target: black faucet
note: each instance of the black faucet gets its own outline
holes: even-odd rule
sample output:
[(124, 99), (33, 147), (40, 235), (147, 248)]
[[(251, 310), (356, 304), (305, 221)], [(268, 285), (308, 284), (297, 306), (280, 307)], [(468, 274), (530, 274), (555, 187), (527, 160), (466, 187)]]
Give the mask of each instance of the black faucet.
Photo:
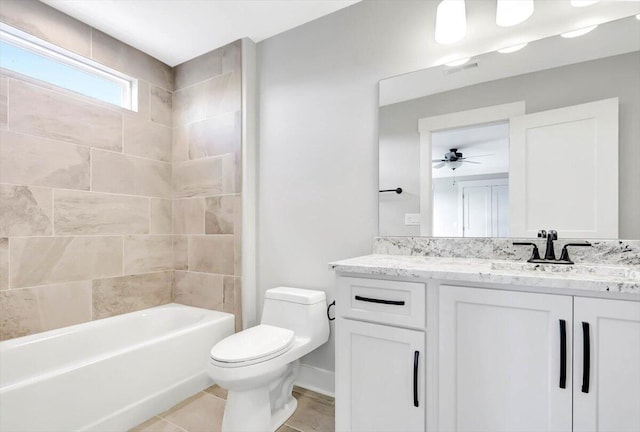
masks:
[(557, 231), (553, 230), (546, 231), (541, 229), (537, 234), (538, 238), (547, 238), (546, 247), (544, 259), (541, 260), (537, 244), (530, 242), (513, 242), (513, 245), (528, 245), (533, 246), (532, 255), (526, 262), (533, 263), (564, 264), (575, 264), (569, 257), (568, 251), (568, 247), (578, 246), (580, 247), (591, 246), (590, 242), (580, 243), (568, 243), (563, 246), (560, 259), (556, 259), (553, 241), (558, 239)]
[(546, 238), (547, 242), (546, 243), (546, 248), (544, 260), (551, 261), (556, 261), (556, 259), (553, 241), (558, 239), (557, 231), (553, 230), (546, 231), (541, 229), (538, 233), (538, 238)]

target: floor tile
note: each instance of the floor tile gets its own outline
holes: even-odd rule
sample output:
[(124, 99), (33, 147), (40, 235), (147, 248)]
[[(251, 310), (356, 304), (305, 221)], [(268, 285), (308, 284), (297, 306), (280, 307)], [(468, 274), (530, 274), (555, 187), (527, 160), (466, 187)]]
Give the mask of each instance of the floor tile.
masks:
[(177, 426), (172, 424), (165, 420), (159, 417), (153, 417), (153, 418), (139, 425), (129, 432), (186, 432), (185, 430)]
[(227, 390), (222, 388), (218, 385), (214, 385), (204, 390), (206, 392), (214, 395), (222, 399), (226, 400), (227, 396)]
[(219, 432), (221, 429), (225, 401), (208, 393), (201, 392), (177, 405), (160, 416), (164, 419), (172, 423), (181, 427), (189, 432)]
[(305, 432), (331, 432), (335, 431), (335, 408), (332, 400), (316, 393), (310, 394), (306, 391), (300, 394), (296, 389), (293, 394), (298, 401), (298, 406), (296, 411), (292, 416), (285, 424), (290, 427)]

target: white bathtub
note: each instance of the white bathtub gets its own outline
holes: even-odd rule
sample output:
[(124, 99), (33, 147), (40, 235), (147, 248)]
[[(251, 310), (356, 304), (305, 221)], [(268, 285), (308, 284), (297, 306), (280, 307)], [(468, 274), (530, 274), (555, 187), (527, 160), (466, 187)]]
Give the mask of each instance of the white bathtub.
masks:
[(206, 373), (209, 351), (214, 344), (234, 332), (234, 315), (176, 304), (162, 306), (64, 328), (0, 342), (0, 432), (37, 431), (65, 432), (72, 431), (125, 431), (212, 384)]

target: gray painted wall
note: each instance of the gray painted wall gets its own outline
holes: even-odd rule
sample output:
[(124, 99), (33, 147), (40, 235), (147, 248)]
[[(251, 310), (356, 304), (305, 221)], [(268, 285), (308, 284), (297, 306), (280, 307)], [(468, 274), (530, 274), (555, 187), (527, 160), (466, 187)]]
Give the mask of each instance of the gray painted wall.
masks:
[[(441, 46), (428, 51), (425, 47), (433, 40), (433, 26), (437, 1), (378, 0), (361, 2), (337, 12), (258, 43), (259, 136), (258, 141), (258, 239), (257, 306), (262, 305), (265, 290), (273, 286), (286, 285), (325, 290), (330, 300), (334, 298), (335, 275), (329, 269), (326, 262), (371, 253), (372, 239), (378, 232), (378, 80), (433, 65), (451, 47)], [(329, 370), (334, 370), (334, 336), (328, 344), (302, 360), (305, 364)], [(496, 0), (481, 0), (469, 5), (468, 17), (470, 21), (493, 15)], [(490, 51), (496, 40), (480, 37), (473, 47), (475, 54)], [(548, 23), (547, 31), (558, 33), (565, 24), (559, 20)], [(478, 29), (470, 29), (469, 38), (473, 38)]]
[[(380, 108), (380, 181), (382, 186), (389, 185), (401, 186), (406, 192), (401, 196), (385, 196), (380, 202), (380, 235), (419, 235), (419, 226), (404, 226), (404, 213), (419, 213), (419, 148), (418, 119), (431, 116), (518, 101), (526, 100), (526, 112), (531, 113), (609, 98), (619, 97), (619, 119), (620, 158), (619, 165), (619, 194), (620, 210), (619, 217), (620, 239), (640, 239), (640, 112), (640, 52), (630, 53), (479, 84), (386, 106)], [(560, 182), (563, 173), (555, 173)]]

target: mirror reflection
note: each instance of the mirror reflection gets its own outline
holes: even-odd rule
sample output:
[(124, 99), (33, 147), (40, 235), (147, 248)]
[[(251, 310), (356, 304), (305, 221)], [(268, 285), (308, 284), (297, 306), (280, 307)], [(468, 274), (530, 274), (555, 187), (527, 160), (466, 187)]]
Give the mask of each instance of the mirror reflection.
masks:
[[(539, 229), (556, 228), (564, 238), (640, 238), (640, 145), (640, 20), (630, 17), (601, 25), (588, 35), (570, 40), (558, 36), (530, 43), (527, 47), (513, 54), (490, 53), (478, 56), (465, 65), (456, 67), (439, 66), (381, 82), (381, 100), (393, 101), (381, 104), (379, 114), (380, 190), (402, 188), (402, 194), (380, 192), (379, 197), (380, 236), (399, 235), (450, 237), (534, 237)], [(396, 100), (384, 91), (400, 85), (404, 79), (415, 88), (416, 98)]]

